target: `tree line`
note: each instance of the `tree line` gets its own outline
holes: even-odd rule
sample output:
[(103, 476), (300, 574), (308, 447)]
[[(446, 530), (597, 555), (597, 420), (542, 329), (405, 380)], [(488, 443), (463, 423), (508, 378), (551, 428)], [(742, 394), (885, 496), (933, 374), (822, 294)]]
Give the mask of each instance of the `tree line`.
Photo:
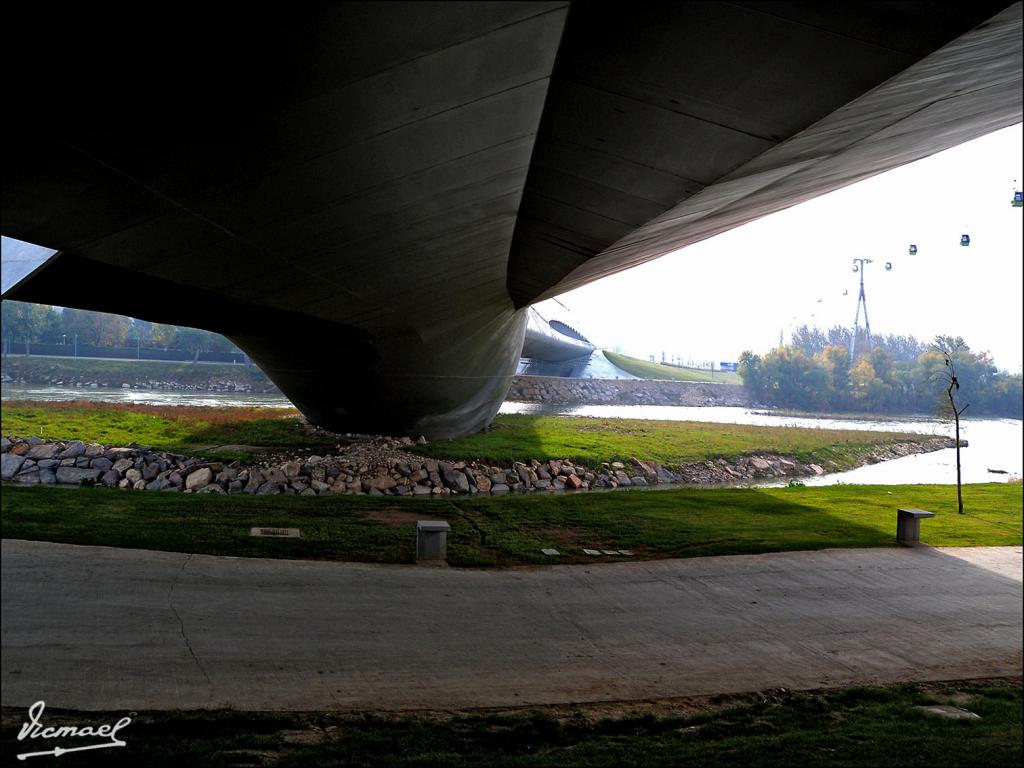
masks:
[(202, 352), (242, 352), (233, 344), (220, 334), (188, 327), (155, 323), (114, 314), (6, 300), (2, 302), (2, 318), (3, 340), (10, 342), (61, 344), (78, 344), (86, 346), (124, 348), (136, 346), (149, 349), (180, 350), (195, 354)]
[[(746, 351), (740, 357), (739, 372), (753, 400), (769, 405), (812, 411), (931, 414), (947, 410), (944, 374), (947, 368), (942, 350), (955, 350), (955, 362), (961, 393), (969, 399), (972, 414), (1022, 418), (1022, 376), (999, 371), (988, 352), (973, 352), (960, 337), (938, 336), (932, 344), (925, 345), (911, 336), (872, 336), (872, 349), (851, 360), (849, 353), (850, 330), (836, 326), (826, 331), (804, 326), (793, 333), (791, 344), (778, 347), (762, 356)], [(858, 339), (857, 349), (865, 348), (866, 339)]]

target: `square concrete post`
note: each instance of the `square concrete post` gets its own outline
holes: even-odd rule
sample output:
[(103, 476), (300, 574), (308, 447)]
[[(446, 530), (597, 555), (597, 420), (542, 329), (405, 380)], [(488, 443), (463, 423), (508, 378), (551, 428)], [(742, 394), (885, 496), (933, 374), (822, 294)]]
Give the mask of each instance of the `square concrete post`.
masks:
[(896, 539), (899, 544), (913, 546), (920, 543), (920, 519), (934, 517), (935, 513), (918, 509), (898, 509), (897, 528)]
[(447, 536), (450, 531), (450, 524), (444, 521), (417, 521), (417, 561), (446, 561)]

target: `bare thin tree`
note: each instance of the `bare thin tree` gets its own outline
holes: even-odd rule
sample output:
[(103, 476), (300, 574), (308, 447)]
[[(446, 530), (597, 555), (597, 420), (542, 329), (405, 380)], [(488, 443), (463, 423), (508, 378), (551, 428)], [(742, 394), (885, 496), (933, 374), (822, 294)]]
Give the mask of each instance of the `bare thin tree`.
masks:
[(969, 406), (969, 403), (958, 409), (954, 395), (954, 391), (959, 391), (960, 385), (956, 375), (954, 358), (957, 352), (964, 346), (961, 339), (950, 340), (939, 337), (936, 341), (935, 347), (942, 355), (945, 363), (946, 369), (942, 376), (946, 384), (946, 392), (955, 424), (957, 487), (958, 509), (959, 514), (964, 514), (964, 508), (962, 496), (961, 469), (961, 462), (960, 417)]

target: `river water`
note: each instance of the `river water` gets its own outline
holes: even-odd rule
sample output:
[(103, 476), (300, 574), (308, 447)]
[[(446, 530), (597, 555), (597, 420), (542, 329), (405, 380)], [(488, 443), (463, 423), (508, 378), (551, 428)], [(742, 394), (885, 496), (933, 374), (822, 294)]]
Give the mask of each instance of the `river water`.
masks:
[[(603, 405), (557, 406), (505, 402), (499, 413), (587, 416), (605, 418), (626, 418), (871, 431), (890, 431), (953, 436), (953, 423), (924, 417), (884, 418), (844, 418), (778, 414), (739, 407), (686, 407)], [(105, 402), (170, 405), (290, 408), (292, 403), (280, 395), (63, 387), (1, 384), (0, 398), (53, 401), (83, 399)], [(1003, 482), (1024, 476), (1024, 433), (1021, 420), (988, 418), (976, 419), (965, 418), (961, 423), (961, 438), (970, 442), (967, 448), (961, 448), (962, 479), (966, 483)], [(807, 485), (846, 484), (872, 484), (955, 483), (955, 448), (910, 456), (852, 470), (803, 480)]]

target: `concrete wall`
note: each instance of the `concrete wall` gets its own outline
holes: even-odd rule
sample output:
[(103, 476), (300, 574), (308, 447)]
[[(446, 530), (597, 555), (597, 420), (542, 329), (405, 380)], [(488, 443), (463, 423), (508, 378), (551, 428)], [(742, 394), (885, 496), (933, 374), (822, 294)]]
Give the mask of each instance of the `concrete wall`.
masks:
[(709, 383), (672, 381), (572, 379), (536, 376), (516, 376), (506, 397), (506, 401), (560, 404), (615, 404), (681, 406), (746, 406), (750, 404), (746, 389), (740, 385)]

